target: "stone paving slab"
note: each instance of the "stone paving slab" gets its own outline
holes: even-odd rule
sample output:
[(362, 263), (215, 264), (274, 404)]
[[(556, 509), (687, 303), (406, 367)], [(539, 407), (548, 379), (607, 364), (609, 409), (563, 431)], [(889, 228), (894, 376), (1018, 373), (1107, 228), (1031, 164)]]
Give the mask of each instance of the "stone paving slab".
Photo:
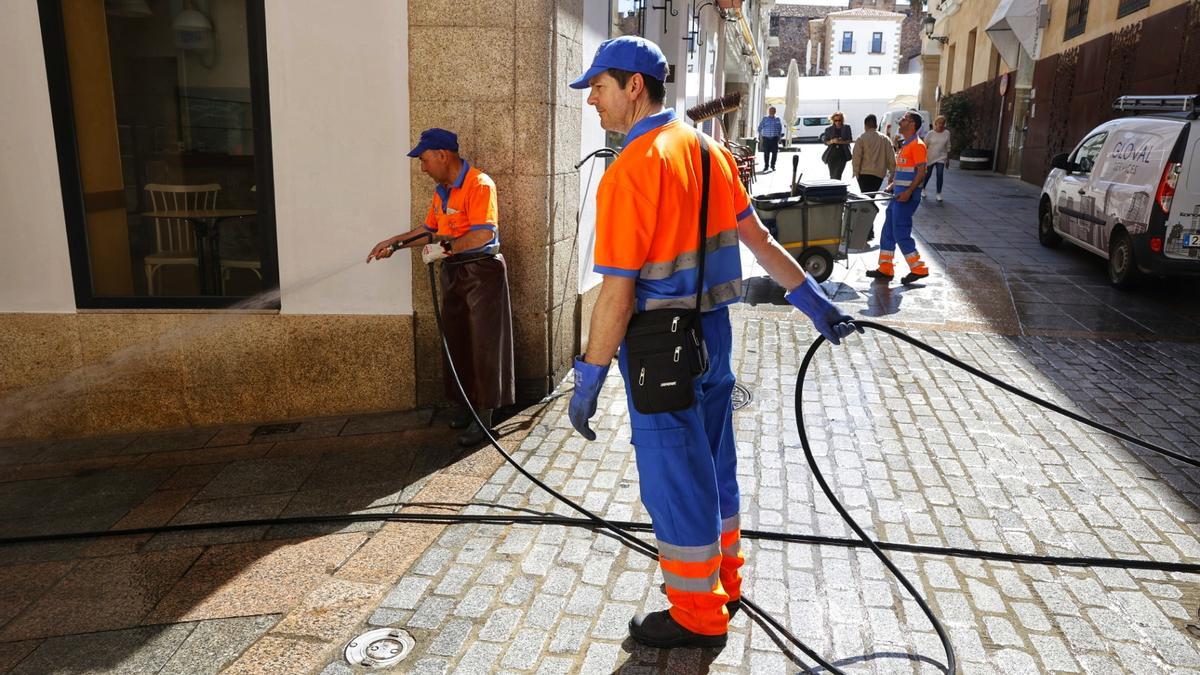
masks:
[[(1119, 442), (969, 378), (882, 334), (870, 333), (818, 360), (803, 399), (814, 451), (823, 471), (854, 516), (877, 537), (894, 542), (1015, 552), (1200, 561), (1198, 472), (1134, 452)], [(634, 612), (665, 608), (657, 565), (598, 532), (559, 526), (450, 525), (391, 591), (367, 624), (402, 627), (414, 635), (418, 647), (402, 668), (406, 672), (783, 672), (798, 670), (763, 629), (739, 615), (723, 652), (645, 649), (629, 641), (625, 624)], [(1200, 647), (1184, 628), (1197, 619), (1197, 575), (1104, 569), (1063, 568), (899, 553), (892, 557), (917, 585), (950, 632), (964, 673), (1085, 672), (1200, 672)], [(1200, 345), (1017, 337), (924, 330), (917, 337), (1034, 393), (1184, 453), (1200, 454), (1196, 444)], [(935, 672), (943, 654), (928, 622), (874, 557), (864, 550), (747, 541), (746, 592), (819, 653), (839, 658), (848, 672)], [(754, 404), (735, 414), (744, 528), (852, 537), (817, 488), (803, 459), (792, 417), (794, 379), (802, 353), (815, 334), (796, 314), (778, 309), (735, 309), (735, 373), (754, 393)], [(547, 410), (514, 455), (545, 482), (611, 518), (644, 521), (619, 376), (604, 385), (593, 444), (568, 432), (565, 398)], [(505, 465), (475, 495), (476, 502), (570, 514)], [(506, 513), (506, 508), (479, 505), (467, 513)], [(334, 659), (325, 673), (353, 671)], [(1157, 395), (1162, 404), (1148, 405), (1144, 394)]]

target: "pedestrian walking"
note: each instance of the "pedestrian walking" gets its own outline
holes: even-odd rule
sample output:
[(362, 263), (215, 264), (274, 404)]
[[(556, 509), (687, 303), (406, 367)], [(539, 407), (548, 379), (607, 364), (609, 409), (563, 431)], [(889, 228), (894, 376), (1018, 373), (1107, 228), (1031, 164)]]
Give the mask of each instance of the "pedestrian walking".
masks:
[[(624, 379), (642, 499), (651, 519), (670, 609), (635, 616), (628, 625), (632, 639), (651, 647), (724, 647), (730, 616), (740, 609), (743, 556), (740, 545), (739, 496), (732, 411), (731, 327), (728, 306), (741, 298), (740, 243), (745, 244), (771, 276), (787, 290), (789, 301), (811, 318), (818, 331), (835, 345), (856, 328), (850, 319), (826, 298), (820, 287), (770, 235), (759, 220), (740, 181), (732, 155), (717, 142), (680, 121), (673, 110), (663, 106), (668, 64), (658, 45), (638, 36), (623, 36), (602, 43), (587, 71), (569, 86), (590, 91), (587, 102), (597, 109), (603, 129), (627, 135), (623, 151), (605, 172), (598, 188), (594, 270), (604, 276), (592, 317), (586, 354), (576, 357), (569, 415), (573, 427), (589, 441), (597, 437), (588, 425), (614, 354)], [(671, 358), (633, 357), (629, 351), (631, 319), (642, 328), (659, 316), (648, 313), (665, 309), (676, 318), (651, 337), (672, 342), (678, 327), (687, 350), (674, 349), (675, 362), (683, 361), (690, 403), (648, 414), (639, 411), (633, 394), (649, 368), (652, 385), (657, 369), (670, 368)], [(702, 247), (699, 235), (702, 219), (707, 234)], [(707, 251), (701, 264), (697, 251)]]
[(838, 111), (831, 116), (832, 123), (825, 131), (822, 136), (822, 140), (827, 147), (822, 156), (822, 161), (828, 166), (831, 179), (840, 180), (844, 171), (845, 166), (851, 159), (851, 151), (850, 146), (853, 138), (851, 128), (844, 123), (844, 116), (842, 112)]
[(852, 174), (857, 180), (861, 192), (866, 193), (879, 191), (886, 177), (895, 171), (895, 154), (891, 141), (877, 129), (877, 117), (871, 113), (864, 120), (864, 131), (854, 143), (852, 154)]
[[(396, 249), (411, 247), (428, 239), (415, 237), (424, 232), (435, 238), (422, 249), (422, 259), (427, 265), (441, 261), (440, 276), (442, 311), (450, 353), (468, 399), (485, 426), (481, 427), (470, 415), (447, 363), (443, 363), (445, 392), (448, 399), (459, 403), (459, 408), (451, 415), (450, 428), (466, 430), (457, 440), (464, 446), (476, 446), (486, 438), (485, 427), (490, 429), (494, 409), (515, 403), (515, 380), (511, 312), (506, 262), (499, 253), (498, 216), (496, 186), (490, 177), (460, 157), (456, 133), (434, 127), (422, 132), (418, 144), (407, 155), (419, 159), (421, 170), (437, 182), (424, 224), (376, 244), (366, 261), (388, 259)], [(403, 246), (401, 241), (416, 239)]]
[(897, 243), (911, 271), (901, 280), (904, 285), (929, 276), (929, 272), (918, 251), (912, 235), (913, 216), (921, 202), (921, 184), (926, 174), (927, 152), (925, 144), (917, 135), (923, 120), (917, 112), (909, 110), (899, 122), (899, 129), (903, 139), (896, 157), (896, 169), (888, 189), (894, 195), (888, 206), (881, 236), (878, 268), (865, 274), (872, 279), (890, 281), (894, 275), (894, 253)]
[(773, 106), (768, 108), (768, 115), (762, 118), (757, 128), (764, 158), (764, 171), (775, 171), (780, 142), (783, 134), (783, 127), (781, 119), (776, 116), (777, 109)]
[(938, 116), (934, 121), (934, 128), (925, 134), (924, 141), (927, 147), (928, 159), (928, 169), (921, 189), (926, 189), (932, 176), (936, 172), (936, 188), (935, 197), (940, 206), (943, 201), (942, 195), (943, 183), (943, 175), (948, 162), (948, 155), (950, 143), (950, 133), (946, 127), (946, 117)]

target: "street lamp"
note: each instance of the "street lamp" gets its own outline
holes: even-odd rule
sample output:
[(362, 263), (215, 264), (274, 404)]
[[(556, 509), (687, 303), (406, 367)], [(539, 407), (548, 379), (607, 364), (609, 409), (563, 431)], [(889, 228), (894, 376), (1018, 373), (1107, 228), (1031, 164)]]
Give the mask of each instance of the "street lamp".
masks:
[(926, 14), (922, 20), (922, 24), (925, 36), (930, 40), (934, 40), (944, 45), (949, 41), (949, 38), (944, 36), (933, 36), (936, 20), (932, 15)]

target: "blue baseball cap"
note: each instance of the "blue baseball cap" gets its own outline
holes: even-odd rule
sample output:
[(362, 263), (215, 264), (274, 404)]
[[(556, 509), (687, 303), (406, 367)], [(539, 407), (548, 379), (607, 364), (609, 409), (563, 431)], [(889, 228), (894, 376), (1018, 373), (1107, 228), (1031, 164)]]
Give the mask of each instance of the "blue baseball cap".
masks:
[(416, 158), (426, 150), (448, 150), (458, 153), (459, 147), (456, 134), (447, 130), (439, 128), (430, 128), (421, 133), (418, 144), (408, 153), (408, 157)]
[(598, 49), (590, 67), (582, 76), (570, 83), (570, 87), (576, 89), (585, 89), (589, 87), (589, 79), (611, 68), (638, 73), (651, 77), (665, 83), (668, 72), (668, 62), (662, 51), (655, 43), (638, 36), (623, 36), (603, 42)]

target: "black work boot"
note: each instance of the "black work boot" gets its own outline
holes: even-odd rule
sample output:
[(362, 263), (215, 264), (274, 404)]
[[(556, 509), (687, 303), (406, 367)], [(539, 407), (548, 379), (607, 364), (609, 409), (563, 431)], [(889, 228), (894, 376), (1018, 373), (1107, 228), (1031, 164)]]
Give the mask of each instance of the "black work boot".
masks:
[[(487, 437), (483, 427), (481, 427), (472, 419), (464, 434), (460, 435), (458, 439), (459, 446), (468, 447), (477, 445), (485, 441)], [(490, 430), (492, 426), (492, 417), (493, 413), (492, 409), (477, 410), (479, 417), (483, 422), (487, 430)]]
[(707, 635), (695, 633), (680, 625), (672, 618), (667, 610), (635, 615), (629, 622), (630, 636), (638, 642), (651, 647), (666, 648), (684, 647), (689, 648), (722, 648), (726, 645), (727, 634)]
[(929, 276), (928, 270), (923, 273), (911, 272), (906, 275), (901, 279), (901, 283), (906, 285)]
[(892, 274), (887, 274), (877, 269), (873, 269), (866, 272), (866, 276), (873, 279), (890, 281), (894, 278)]
[(450, 410), (448, 425), (451, 429), (466, 429), (473, 421), (468, 408), (464, 406), (456, 406)]

